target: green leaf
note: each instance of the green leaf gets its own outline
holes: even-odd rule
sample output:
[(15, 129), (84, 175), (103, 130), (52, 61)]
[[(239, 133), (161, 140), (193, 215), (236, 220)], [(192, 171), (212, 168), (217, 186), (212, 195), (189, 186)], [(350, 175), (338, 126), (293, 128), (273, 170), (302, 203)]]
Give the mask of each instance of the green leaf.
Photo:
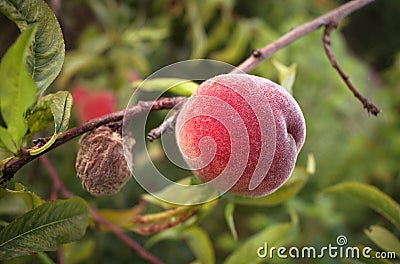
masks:
[(311, 152), (309, 155), (308, 153), (307, 159), (306, 172), (310, 175), (311, 175), (315, 174), (316, 168), (316, 163), (314, 155)]
[(0, 189), (0, 214), (11, 214), (24, 213), (33, 209), (41, 205), (44, 201), (37, 195), (31, 191), (27, 191), (23, 185), (19, 183), (15, 183), (14, 190), (4, 188)]
[(264, 258), (259, 257), (257, 253), (259, 249), (262, 253), (269, 253), (262, 249), (261, 251), (259, 247), (265, 247), (266, 242), (269, 248), (273, 246), (277, 247), (281, 246), (292, 238), (295, 228), (294, 223), (281, 223), (279, 224), (271, 225), (256, 234), (243, 243), (241, 246), (230, 255), (228, 257), (224, 263), (227, 264), (257, 263), (265, 262), (265, 259), (269, 259), (271, 257), (268, 255)]
[[(129, 225), (129, 223), (133, 222), (139, 214), (141, 214), (144, 209), (144, 206), (140, 205), (138, 205), (131, 208), (123, 210), (107, 209), (100, 209), (99, 208), (98, 213), (109, 222), (119, 227), (123, 227)], [(102, 225), (98, 226), (103, 229), (106, 230), (108, 229)]]
[(400, 208), (399, 204), (395, 202), (392, 198), (375, 187), (367, 184), (356, 182), (346, 182), (327, 188), (323, 193), (331, 193), (343, 195), (347, 195), (351, 197), (359, 200), (366, 205), (377, 211), (385, 217), (391, 222), (398, 227), (400, 227)]
[(13, 140), (13, 139), (7, 129), (1, 126), (0, 127), (0, 141), (1, 145), (0, 147), (9, 151), (13, 153), (17, 153), (18, 149)]
[(80, 239), (84, 234), (88, 225), (89, 220), (87, 206), (84, 200), (76, 197), (66, 200), (59, 200), (45, 203), (14, 220), (0, 232), (0, 259), (3, 260), (42, 251), (53, 251), (57, 249), (59, 245)]
[[(176, 204), (170, 203), (167, 202), (156, 197), (162, 196), (163, 197), (167, 197), (172, 196), (177, 194), (176, 190), (175, 185), (170, 185), (163, 189), (158, 192), (155, 193), (155, 195), (151, 194), (144, 194), (141, 196), (143, 200), (147, 202), (158, 206), (165, 209), (176, 208), (177, 206)], [(178, 183), (184, 185), (188, 185), (192, 183), (191, 177), (187, 177), (178, 181)]]
[[(28, 28), (21, 34), (17, 40), (8, 50), (2, 59), (0, 66), (0, 88), (1, 113), (5, 123), (7, 126), (7, 131), (10, 136), (10, 137), (5, 136), (5, 132), (3, 128), (0, 136), (5, 146), (7, 146), (8, 150), (16, 154), (16, 149), (18, 150), (22, 144), (22, 140), (28, 128), (25, 118), (26, 111), (36, 100), (35, 92), (36, 90), (35, 84), (26, 70), (26, 56), (36, 30), (36, 25)], [(15, 146), (11, 147), (10, 141), (11, 136), (12, 141)]]
[(69, 51), (65, 59), (64, 65), (62, 69), (62, 72), (58, 78), (57, 83), (63, 86), (67, 85), (68, 81), (78, 72), (86, 70), (95, 68), (105, 64), (105, 58), (99, 53), (95, 53), (94, 51), (78, 50)]
[(278, 73), (278, 76), (280, 84), (283, 87), (291, 94), (293, 94), (293, 89), (292, 89), (295, 79), (296, 75), (296, 71), (297, 65), (293, 64), (288, 67), (283, 64), (277, 60), (275, 58), (272, 62)]
[(191, 24), (192, 36), (192, 50), (191, 59), (203, 58), (206, 52), (207, 45), (206, 32), (205, 34), (204, 24), (199, 14), (200, 13), (198, 7), (199, 3), (197, 2), (199, 1), (190, 0), (186, 1), (187, 14)]
[(154, 233), (170, 228), (179, 224), (183, 222), (198, 212), (201, 206), (181, 206), (173, 209), (166, 210), (161, 212), (136, 216), (134, 221), (132, 221), (128, 224), (125, 224), (124, 228), (144, 235), (148, 235)]
[(175, 78), (155, 78), (153, 79), (147, 79), (144, 81), (136, 81), (132, 84), (135, 88), (139, 88), (145, 91), (151, 92), (152, 91), (163, 91), (172, 93), (176, 95), (183, 96), (191, 96), (193, 92), (198, 88), (198, 84), (192, 81), (183, 79)]
[(386, 251), (395, 252), (398, 258), (399, 256), (400, 258), (400, 243), (399, 239), (390, 232), (390, 231), (383, 227), (378, 225), (372, 225), (374, 226), (370, 226), (367, 230), (364, 230), (365, 234), (377, 245), (382, 249)]
[(39, 252), (37, 255), (38, 260), (39, 258), (40, 263), (45, 264), (55, 264), (55, 262), (46, 254), (42, 252)]
[(232, 234), (232, 235), (236, 241), (238, 238), (238, 237), (234, 221), (233, 213), (234, 215), (235, 204), (231, 202), (230, 202), (226, 205), (225, 210), (225, 219)]
[(253, 27), (252, 26), (252, 20), (241, 19), (238, 22), (231, 37), (228, 45), (223, 49), (219, 51), (211, 53), (211, 58), (217, 60), (228, 62), (237, 62), (242, 56), (246, 50), (246, 46), (248, 45)]
[(27, 120), (28, 122), (29, 132), (30, 136), (32, 136), (38, 132), (48, 127), (54, 123), (54, 120), (53, 115), (50, 108), (51, 100), (46, 100), (47, 96), (46, 96), (42, 98), (41, 98), (32, 111)]
[[(217, 197), (217, 191), (211, 188), (206, 191), (196, 193), (194, 196), (193, 193), (183, 192), (181, 186), (174, 184), (172, 184), (157, 192), (151, 194), (147, 194), (142, 196), (146, 201), (164, 208), (176, 208), (177, 204), (166, 202), (167, 201), (172, 201), (176, 200), (177, 195), (181, 201), (188, 204), (195, 204), (199, 201), (210, 201), (202, 205), (212, 204), (214, 199), (212, 198)], [(176, 182), (183, 185), (193, 185), (193, 177), (187, 177)], [(158, 197), (162, 197), (162, 200), (158, 198)]]
[(159, 41), (168, 37), (169, 31), (168, 33), (168, 28), (160, 28), (156, 27), (142, 26), (139, 29), (137, 26), (133, 26), (125, 31), (122, 35), (122, 40), (125, 44), (130, 45), (143, 43), (141, 42), (146, 41)]
[(61, 91), (51, 95), (51, 99), (52, 103), (50, 105), (52, 114), (53, 114), (55, 125), (55, 133), (61, 133), (67, 130), (69, 122), (71, 109), (72, 105), (72, 96), (69, 92), (65, 91)]
[(181, 234), (183, 229), (188, 228), (185, 226), (177, 226), (172, 228), (164, 230), (154, 235), (149, 239), (146, 241), (145, 246), (146, 248), (150, 248), (156, 244), (157, 243), (164, 240), (177, 240), (182, 239), (182, 234)]
[(28, 71), (35, 81), (38, 95), (44, 92), (46, 88), (50, 85), (60, 72), (63, 63), (65, 52), (65, 46), (62, 32), (57, 19), (50, 8), (45, 1), (41, 0), (20, 1), (16, 0), (9, 0), (5, 1), (0, 1), (0, 11), (16, 24), (21, 31), (25, 30), (33, 23), (37, 24), (37, 30), (34, 39), (34, 43), (28, 53), (27, 63)]
[(239, 196), (228, 196), (230, 201), (239, 204), (243, 205), (262, 206), (274, 206), (282, 203), (287, 201), (297, 195), (303, 187), (307, 181), (310, 174), (306, 169), (298, 167), (300, 168), (295, 168), (291, 176), (287, 182), (281, 187), (273, 193), (269, 195), (263, 197), (257, 198), (251, 198)]
[(188, 245), (191, 250), (195, 256), (197, 260), (201, 263), (211, 264), (215, 263), (215, 255), (213, 247), (209, 237), (204, 230), (197, 226), (192, 226), (183, 230), (183, 234), (182, 234)]
[(88, 239), (84, 239), (63, 245), (62, 249), (64, 254), (64, 263), (76, 264), (81, 263), (88, 263), (91, 259), (95, 253), (96, 245), (96, 241), (93, 237)]
[(230, 11), (226, 8), (225, 7), (222, 11), (221, 18), (210, 30), (208, 34), (207, 45), (207, 49), (208, 51), (213, 50), (222, 44), (228, 39), (229, 39), (231, 28), (232, 25), (234, 25), (232, 16), (231, 15)]
[(179, 226), (169, 229), (165, 230), (157, 234), (149, 239), (146, 243), (146, 247), (148, 248), (159, 242), (163, 240), (178, 240), (185, 239), (188, 245), (195, 256), (200, 263), (215, 263), (215, 255), (213, 247), (209, 237), (205, 231), (197, 226), (189, 226), (191, 227), (183, 226)]
[[(45, 116), (48, 111), (43, 111), (44, 107), (42, 106), (47, 105), (50, 109), (54, 119), (54, 127), (55, 125), (54, 133), (51, 139), (43, 146), (35, 150), (30, 151), (30, 155), (36, 155), (42, 152), (52, 145), (58, 136), (62, 133), (68, 129), (68, 125), (70, 117), (72, 105), (72, 96), (69, 92), (65, 91), (60, 91), (54, 94), (49, 94), (42, 98), (41, 103), (39, 107), (40, 110)], [(40, 123), (39, 125), (35, 125), (35, 128), (40, 127)], [(39, 116), (39, 120), (43, 119)], [(47, 116), (42, 118), (47, 119)]]

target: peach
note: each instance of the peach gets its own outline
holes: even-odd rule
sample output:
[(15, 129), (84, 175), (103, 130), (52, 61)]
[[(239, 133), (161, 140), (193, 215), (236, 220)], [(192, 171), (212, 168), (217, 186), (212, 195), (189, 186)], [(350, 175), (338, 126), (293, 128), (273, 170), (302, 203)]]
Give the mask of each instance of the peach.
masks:
[(203, 82), (183, 106), (177, 118), (175, 135), (180, 150), (188, 166), (202, 182), (208, 183), (219, 191), (239, 195), (254, 197), (264, 196), (273, 192), (286, 182), (293, 171), (298, 154), (304, 143), (306, 130), (305, 122), (301, 109), (293, 97), (281, 86), (267, 79), (247, 74), (224, 74), (212, 78)]
[(74, 101), (75, 106), (77, 111), (77, 117), (80, 123), (83, 123), (91, 119), (105, 115), (116, 111), (117, 105), (117, 101), (116, 96), (113, 92), (108, 90), (96, 91), (92, 91), (84, 87), (80, 86), (75, 86), (71, 91)]

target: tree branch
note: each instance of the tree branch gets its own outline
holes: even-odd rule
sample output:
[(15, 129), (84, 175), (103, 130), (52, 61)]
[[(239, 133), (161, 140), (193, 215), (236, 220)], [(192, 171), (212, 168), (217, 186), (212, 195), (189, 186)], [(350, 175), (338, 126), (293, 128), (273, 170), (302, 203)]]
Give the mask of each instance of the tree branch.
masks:
[(300, 26), (297, 27), (265, 47), (255, 50), (251, 55), (251, 56), (230, 72), (233, 73), (248, 72), (254, 68), (260, 63), (275, 53), (279, 50), (287, 46), (303, 36), (312, 32), (318, 29), (323, 26), (331, 24), (337, 25), (342, 18), (370, 3), (376, 0), (353, 0), (336, 8), (329, 12)]
[[(184, 97), (174, 97), (170, 98), (164, 98), (154, 101), (141, 101), (136, 105), (128, 109), (112, 113), (89, 121), (80, 126), (75, 127), (61, 134), (53, 144), (47, 149), (38, 155), (32, 156), (29, 153), (30, 149), (25, 150), (17, 157), (11, 159), (2, 166), (2, 176), (0, 179), (0, 184), (9, 181), (19, 169), (28, 163), (51, 150), (73, 139), (74, 138), (103, 125), (108, 124), (122, 120), (125, 115), (134, 116), (144, 112), (165, 109), (170, 109), (182, 101), (187, 99)], [(38, 146), (33, 146), (32, 149), (34, 149)], [(43, 141), (46, 142), (47, 138)]]
[(175, 114), (171, 116), (163, 122), (160, 126), (153, 129), (148, 133), (147, 138), (150, 142), (152, 142), (156, 139), (161, 137), (161, 135), (168, 131), (173, 131), (173, 130), (175, 126), (178, 113)]
[(162, 135), (163, 134), (168, 131), (173, 131), (175, 126), (177, 117), (179, 113), (181, 106), (185, 103), (186, 99), (184, 99), (178, 104), (180, 105), (177, 104), (176, 108), (177, 112), (175, 113), (167, 119), (163, 121), (161, 125), (151, 130), (147, 135), (147, 139), (151, 142), (152, 142), (156, 139), (161, 137)]
[[(272, 43), (262, 48), (255, 50), (250, 57), (245, 60), (237, 67), (231, 73), (249, 72), (261, 62), (266, 59), (279, 50), (283, 48), (307, 34), (323, 26), (332, 25), (337, 25), (342, 18), (370, 3), (376, 0), (353, 0), (315, 19), (295, 28)], [(83, 125), (69, 130), (62, 134), (53, 145), (41, 154), (51, 150), (78, 136), (99, 126), (117, 121), (123, 118), (125, 111), (120, 111), (115, 113), (91, 120)], [(0, 184), (10, 180), (17, 171), (26, 164), (39, 156), (31, 156), (27, 153), (22, 153), (16, 158), (9, 160), (2, 168), (3, 175), (0, 179)], [(174, 98), (176, 99), (164, 98), (156, 101), (146, 102), (140, 102), (135, 106), (131, 108), (127, 114), (131, 113), (135, 115), (148, 109), (154, 110), (171, 108), (185, 99), (181, 97)], [(166, 125), (162, 126), (153, 130), (149, 137), (152, 141), (157, 138), (166, 130)], [(371, 113), (375, 112), (372, 108)], [(172, 117), (169, 121), (173, 121)]]
[[(94, 221), (105, 226), (108, 229), (116, 236), (125, 244), (134, 250), (144, 259), (154, 264), (158, 264), (162, 263), (160, 260), (141, 247), (142, 246), (132, 239), (119, 228), (100, 215), (96, 210), (89, 206), (88, 207), (89, 212)], [(64, 185), (55, 169), (46, 155), (41, 155), (40, 160), (45, 167), (49, 174), (57, 191), (65, 198), (70, 198), (74, 196)]]
[(64, 198), (70, 198), (74, 196), (65, 186), (58, 175), (58, 174), (55, 169), (46, 155), (43, 155), (39, 157), (40, 161), (46, 169), (49, 174), (51, 179), (53, 182), (53, 186), (51, 196), (57, 196), (59, 192)]
[(376, 116), (380, 113), (380, 111), (375, 105), (371, 103), (363, 96), (362, 96), (354, 86), (350, 80), (349, 76), (344, 73), (344, 72), (337, 63), (337, 62), (331, 49), (330, 33), (336, 26), (336, 24), (330, 24), (326, 26), (325, 27), (323, 37), (324, 49), (329, 60), (333, 68), (337, 71), (348, 87), (352, 92), (357, 99), (362, 103), (364, 108), (368, 110), (368, 114), (372, 114)]
[(137, 242), (133, 240), (119, 228), (108, 221), (104, 218), (98, 213), (93, 208), (89, 207), (89, 212), (94, 220), (99, 223), (103, 225), (108, 229), (122, 241), (131, 248), (135, 250), (142, 258), (147, 260), (151, 263), (158, 264), (162, 263), (159, 259), (152, 255), (138, 244)]
[[(251, 55), (238, 66), (229, 73), (239, 73), (248, 72), (254, 68), (260, 63), (268, 58), (278, 51), (304, 36), (318, 29), (323, 26), (334, 24), (338, 24), (341, 19), (353, 12), (376, 0), (353, 0), (315, 19), (295, 28), (275, 41), (264, 47), (253, 51)], [(161, 136), (173, 124), (175, 119), (169, 118), (163, 122), (160, 126), (150, 131), (147, 137), (149, 141), (153, 141)]]

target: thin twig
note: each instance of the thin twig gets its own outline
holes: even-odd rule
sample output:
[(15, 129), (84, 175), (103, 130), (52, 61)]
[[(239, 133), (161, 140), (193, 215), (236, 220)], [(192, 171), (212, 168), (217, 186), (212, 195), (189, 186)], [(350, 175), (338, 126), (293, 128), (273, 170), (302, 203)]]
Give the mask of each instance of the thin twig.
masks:
[(64, 264), (64, 252), (62, 247), (59, 247), (57, 250), (57, 264)]
[(61, 5), (60, 0), (51, 0), (50, 3), (50, 5), (53, 11), (56, 16), (59, 16), (60, 14)]
[(368, 110), (368, 114), (372, 114), (376, 116), (380, 113), (380, 110), (373, 104), (368, 101), (368, 99), (361, 95), (355, 87), (350, 80), (349, 76), (344, 73), (344, 72), (337, 63), (337, 62), (331, 49), (331, 43), (330, 36), (331, 32), (335, 27), (336, 29), (336, 24), (330, 24), (326, 26), (325, 27), (323, 37), (324, 49), (329, 60), (333, 68), (337, 71), (348, 87), (352, 92), (357, 99), (362, 103), (364, 108)]
[(57, 194), (59, 193), (65, 198), (70, 198), (74, 196), (65, 186), (61, 180), (57, 172), (46, 155), (43, 155), (39, 157), (40, 161), (46, 169), (49, 174), (51, 179), (53, 182), (53, 192), (54, 190)]
[[(253, 52), (251, 56), (244, 61), (234, 70), (230, 73), (249, 72), (261, 62), (266, 59), (279, 50), (285, 47), (301, 37), (323, 26), (333, 24), (337, 24), (344, 17), (368, 4), (376, 0), (353, 0), (315, 19), (295, 28), (272, 43)], [(60, 136), (53, 145), (44, 152), (44, 153), (61, 145), (75, 137), (80, 135), (101, 125), (118, 120), (122, 119), (125, 111), (121, 111), (96, 119), (92, 120), (79, 127), (74, 128), (69, 130)], [(18, 170), (26, 164), (38, 157), (36, 156), (31, 156), (24, 151), (20, 156), (7, 162), (2, 168), (2, 173), (3, 175), (0, 179), (0, 184), (9, 181)], [(151, 107), (156, 107), (159, 105), (154, 105), (153, 102), (140, 102), (137, 106), (132, 107), (130, 111), (132, 114), (136, 114), (150, 108), (153, 110), (158, 110)], [(184, 99), (182, 98), (177, 98), (175, 104), (170, 105), (170, 101), (165, 101), (165, 106), (157, 109), (162, 109), (171, 108)], [(162, 99), (155, 101), (161, 103), (162, 106), (164, 101)]]
[(167, 119), (163, 121), (161, 125), (160, 126), (153, 129), (147, 134), (147, 139), (151, 142), (152, 142), (156, 139), (161, 137), (162, 135), (163, 134), (168, 131), (173, 131), (176, 121), (180, 109), (186, 101), (186, 99), (184, 100), (182, 100), (179, 104), (175, 106), (175, 109), (178, 111), (175, 113)]
[[(93, 220), (98, 223), (104, 225), (108, 229), (116, 236), (125, 244), (134, 250), (144, 259), (154, 264), (158, 264), (162, 263), (161, 261), (146, 250), (139, 244), (127, 235), (118, 227), (111, 223), (100, 215), (96, 210), (91, 207), (88, 207), (88, 210)], [(40, 160), (45, 167), (49, 174), (53, 182), (53, 186), (56, 187), (58, 192), (61, 193), (64, 198), (70, 198), (74, 196), (64, 185), (54, 167), (46, 156), (47, 155), (41, 155)]]
[(160, 126), (153, 129), (147, 134), (147, 139), (151, 142), (158, 138), (160, 138), (162, 134), (163, 134), (168, 131), (173, 131), (176, 122), (177, 114), (174, 114), (164, 121)]
[(119, 228), (108, 221), (95, 211), (93, 208), (89, 207), (89, 211), (93, 219), (94, 220), (99, 223), (103, 225), (108, 229), (122, 241), (131, 248), (135, 250), (142, 258), (147, 260), (151, 263), (158, 263), (156, 264), (162, 263), (162, 262), (143, 248), (135, 241), (133, 240), (127, 235)]
[[(304, 36), (318, 29), (323, 26), (328, 25), (333, 23), (336, 24), (344, 17), (368, 4), (376, 0), (354, 0), (342, 5), (323, 15), (306, 23), (295, 28), (275, 41), (264, 47), (253, 51), (251, 55), (238, 66), (229, 73), (239, 73), (248, 72), (254, 68), (260, 63), (268, 58), (278, 51)], [(160, 137), (172, 123), (172, 118), (166, 120), (158, 127), (150, 131), (147, 137), (150, 142)], [(176, 117), (179, 113), (174, 113)]]
[[(0, 179), (0, 184), (9, 181), (19, 169), (23, 167), (23, 166), (49, 151), (69, 141), (78, 136), (79, 136), (100, 126), (122, 120), (125, 115), (134, 116), (147, 111), (166, 109), (170, 109), (187, 98), (181, 97), (173, 97), (171, 98), (164, 98), (154, 101), (141, 101), (136, 105), (128, 109), (112, 113), (89, 121), (80, 126), (72, 128), (60, 135), (54, 143), (47, 149), (38, 155), (32, 156), (29, 153), (29, 149), (23, 152), (17, 157), (8, 161), (2, 168), (2, 176)], [(36, 149), (36, 146), (32, 147)]]
[(231, 73), (235, 73), (248, 72), (254, 68), (260, 63), (275, 53), (279, 50), (299, 39), (305, 35), (310, 33), (318, 29), (323, 26), (331, 24), (338, 24), (340, 20), (344, 17), (368, 4), (376, 0), (353, 0), (336, 8), (329, 12), (300, 26), (297, 27), (265, 47), (258, 49), (252, 52), (251, 56), (249, 57), (233, 70), (232, 69)]

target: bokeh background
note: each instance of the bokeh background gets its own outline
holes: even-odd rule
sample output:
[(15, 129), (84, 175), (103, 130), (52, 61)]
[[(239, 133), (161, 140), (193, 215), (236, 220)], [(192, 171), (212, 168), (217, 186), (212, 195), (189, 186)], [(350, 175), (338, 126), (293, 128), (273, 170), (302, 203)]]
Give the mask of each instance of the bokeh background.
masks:
[[(225, 200), (220, 201), (199, 224), (208, 234), (215, 252), (216, 263), (221, 263), (245, 240), (269, 225), (290, 220), (290, 212), (296, 212), (299, 223), (297, 232), (286, 245), (303, 246), (310, 245), (320, 248), (336, 241), (338, 235), (345, 234), (351, 245), (374, 245), (363, 232), (371, 225), (380, 224), (399, 237), (400, 231), (373, 210), (345, 196), (323, 194), (324, 189), (338, 183), (350, 180), (363, 182), (375, 186), (400, 202), (400, 39), (400, 0), (381, 0), (369, 5), (341, 21), (338, 29), (332, 33), (332, 48), (339, 63), (360, 91), (384, 111), (377, 117), (369, 116), (329, 64), (322, 47), (322, 30), (314, 32), (298, 40), (255, 68), (252, 73), (278, 82), (278, 73), (272, 62), (277, 61), (286, 65), (296, 64), (296, 76), (293, 93), (304, 113), (307, 125), (307, 138), (298, 160), (298, 166), (306, 166), (308, 153), (314, 155), (317, 169), (297, 196), (280, 205), (267, 207), (237, 205), (234, 217), (239, 239), (234, 240), (227, 226), (224, 215)], [(48, 2), (54, 7), (65, 37), (66, 57), (62, 72), (49, 91), (68, 90), (75, 94), (75, 101), (79, 102), (79, 89), (84, 89), (107, 98), (95, 100), (92, 108), (84, 110), (75, 104), (70, 128), (83, 122), (82, 111), (90, 116), (104, 103), (110, 111), (125, 107), (132, 92), (132, 82), (142, 79), (163, 66), (186, 59), (201, 58), (214, 59), (237, 65), (255, 49), (268, 44), (294, 27), (322, 14), (346, 1), (330, 0), (285, 0), (281, 1), (267, 0), (246, 1), (242, 0), (155, 0), (105, 1), (60, 0)], [(132, 178), (117, 196), (94, 198), (83, 191), (75, 174), (75, 159), (78, 148), (77, 139), (47, 154), (70, 191), (85, 198), (93, 207), (123, 209), (136, 205), (143, 191)], [(81, 241), (66, 246), (66, 263), (144, 263), (138, 256), (112, 235), (92, 227)], [(194, 256), (184, 239), (162, 240), (148, 249), (166, 263), (189, 263), (194, 261)], [(33, 162), (17, 174), (16, 179), (44, 197), (49, 197), (52, 185), (47, 173), (39, 162)], [(0, 15), (0, 57), (19, 34), (17, 27)], [(176, 179), (187, 176), (187, 172), (172, 167), (160, 152), (153, 157), (161, 169)], [(164, 112), (151, 115), (150, 127), (158, 124), (164, 119)], [(341, 263), (346, 261), (334, 260), (304, 260), (295, 263)], [(8, 263), (41, 263), (38, 259), (20, 258)], [(150, 237), (129, 233), (143, 246)], [(153, 150), (156, 154), (162, 150), (153, 142)], [(286, 263), (276, 259), (276, 263)]]

